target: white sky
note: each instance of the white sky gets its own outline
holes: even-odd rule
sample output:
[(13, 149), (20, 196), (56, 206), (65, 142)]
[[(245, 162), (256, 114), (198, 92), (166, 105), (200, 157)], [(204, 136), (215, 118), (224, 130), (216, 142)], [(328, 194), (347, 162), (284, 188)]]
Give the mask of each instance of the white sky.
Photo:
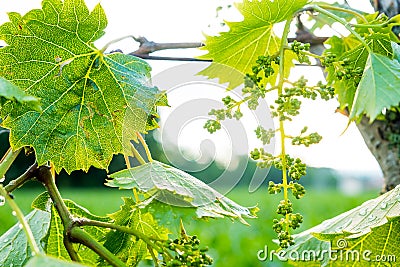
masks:
[[(205, 0), (198, 1), (188, 0), (139, 0), (102, 0), (101, 3), (105, 10), (109, 21), (105, 36), (96, 44), (100, 47), (109, 41), (125, 35), (145, 36), (149, 40), (160, 42), (194, 42), (204, 40), (203, 32), (208, 31), (207, 26), (215, 21), (216, 7), (227, 1)], [(311, 130), (318, 131), (324, 138), (320, 144), (306, 149), (294, 149), (293, 153), (302, 157), (309, 165), (321, 167), (330, 167), (342, 170), (352, 170), (374, 172), (378, 172), (379, 166), (366, 147), (360, 135), (353, 124), (345, 133), (341, 135), (347, 124), (347, 119), (343, 116), (334, 112), (337, 106), (335, 101), (328, 102), (314, 102), (305, 104), (302, 116), (296, 119), (300, 124), (296, 123), (291, 127), (295, 129), (301, 128), (304, 124), (309, 126)], [(198, 122), (186, 123), (191, 127), (183, 129), (180, 144), (188, 149), (196, 138), (207, 139), (212, 139), (217, 150), (217, 158), (224, 158), (230, 150), (230, 143), (222, 144), (226, 141), (226, 136), (209, 137), (202, 128), (202, 124)], [(40, 8), (40, 0), (0, 0), (0, 22), (2, 23), (8, 20), (5, 13), (11, 11), (24, 13), (33, 8)], [(171, 109), (162, 111), (162, 120), (166, 120), (169, 113), (186, 101), (196, 99), (195, 89), (193, 94), (180, 95), (170, 98)], [(153, 68), (154, 75), (166, 69), (181, 64), (174, 62), (165, 62), (149, 61)], [(306, 78), (312, 81), (317, 81), (323, 77), (318, 69), (312, 71), (308, 69), (304, 72), (300, 70), (295, 72), (294, 76), (309, 74)], [(114, 46), (126, 52), (134, 51), (138, 45), (131, 40), (126, 40)], [(190, 49), (186, 51), (169, 51), (163, 54), (182, 56), (190, 56), (199, 55), (198, 51)], [(367, 11), (371, 10), (368, 0), (354, 0), (349, 2), (356, 7)], [(197, 150), (201, 142), (197, 142), (190, 153), (194, 158), (199, 157)], [(86, 0), (87, 4), (91, 8), (100, 1), (93, 0)], [(220, 93), (211, 94), (208, 98), (220, 99)], [(249, 140), (250, 146), (259, 146), (256, 140)]]

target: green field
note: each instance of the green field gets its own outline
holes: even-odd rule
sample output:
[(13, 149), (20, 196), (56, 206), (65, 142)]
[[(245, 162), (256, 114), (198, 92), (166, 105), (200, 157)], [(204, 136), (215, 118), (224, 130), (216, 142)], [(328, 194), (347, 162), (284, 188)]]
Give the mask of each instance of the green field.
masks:
[[(250, 194), (245, 190), (239, 188), (228, 194), (230, 198), (243, 205), (252, 206), (257, 204), (261, 210), (258, 219), (249, 220), (250, 226), (246, 226), (230, 220), (196, 221), (185, 226), (190, 235), (197, 234), (203, 244), (210, 247), (210, 253), (214, 258), (215, 266), (219, 267), (238, 266), (242, 267), (267, 266), (290, 266), (279, 262), (276, 258), (273, 262), (268, 261), (260, 262), (257, 258), (257, 252), (267, 245), (270, 250), (278, 248), (271, 240), (276, 236), (271, 228), (276, 206), (280, 196), (267, 195), (266, 189)], [(357, 206), (369, 198), (376, 197), (377, 192), (367, 193), (351, 197), (340, 194), (334, 191), (310, 191), (303, 199), (295, 203), (295, 210), (302, 213), (305, 219), (300, 231), (304, 230), (340, 213)], [(122, 203), (121, 196), (130, 196), (130, 191), (92, 189), (69, 189), (61, 191), (63, 197), (71, 199), (77, 203), (84, 206), (94, 214), (103, 215), (116, 211)], [(31, 200), (42, 191), (24, 189), (15, 192), (15, 199), (25, 213), (29, 213)], [(15, 218), (11, 215), (11, 211), (8, 206), (0, 207), (0, 233), (4, 233), (9, 227), (15, 223)]]

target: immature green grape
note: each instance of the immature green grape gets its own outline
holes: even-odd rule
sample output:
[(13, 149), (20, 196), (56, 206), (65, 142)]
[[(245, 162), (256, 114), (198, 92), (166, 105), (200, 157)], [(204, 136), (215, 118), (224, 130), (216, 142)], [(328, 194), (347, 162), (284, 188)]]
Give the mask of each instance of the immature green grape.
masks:
[(205, 253), (208, 251), (208, 247), (200, 248), (200, 240), (195, 236), (187, 236), (186, 234), (178, 238), (173, 240), (171, 239), (165, 242), (165, 247), (170, 251), (174, 252), (175, 256), (171, 259), (162, 263), (162, 266), (172, 267), (176, 267), (180, 266), (185, 267), (201, 267), (213, 264), (212, 258)]
[[(280, 89), (274, 88), (271, 89), (267, 83), (267, 79), (274, 74), (276, 65), (279, 65), (281, 59), (276, 55), (260, 55), (252, 68), (252, 73), (245, 74), (244, 81), (244, 88), (241, 90), (245, 100), (240, 103), (228, 96), (222, 99), (226, 108), (219, 110), (212, 110), (209, 114), (215, 116), (216, 120), (209, 120), (204, 127), (213, 132), (221, 128), (219, 120), (235, 117), (237, 119), (242, 117), (239, 107), (241, 103), (246, 102), (249, 108), (253, 110), (258, 107), (259, 99), (265, 98), (269, 91), (278, 90), (278, 96), (270, 107), (272, 117), (275, 117), (282, 122), (290, 121), (301, 112), (302, 98), (311, 99), (315, 99), (319, 96), (326, 101), (334, 97), (334, 89), (321, 82), (314, 86), (309, 86), (307, 80), (303, 77), (294, 82), (288, 82), (289, 86)], [(250, 157), (257, 162), (257, 167), (262, 168), (269, 168), (272, 166), (279, 170), (285, 170), (286, 181), (281, 183), (276, 184), (270, 180), (268, 187), (268, 193), (275, 194), (285, 192), (285, 199), (281, 200), (276, 210), (277, 214), (283, 216), (279, 219), (274, 219), (273, 229), (277, 233), (280, 247), (285, 248), (294, 244), (290, 229), (295, 229), (299, 227), (303, 220), (302, 216), (294, 211), (292, 202), (287, 196), (288, 191), (291, 191), (293, 198), (298, 199), (302, 198), (306, 192), (305, 188), (297, 181), (306, 174), (306, 165), (298, 158), (293, 158), (286, 154), (274, 155), (264, 150), (264, 148), (255, 148), (250, 153)], [(308, 127), (304, 127), (299, 136), (292, 136), (284, 135), (282, 139), (291, 139), (292, 145), (303, 145), (307, 147), (313, 144), (319, 143), (322, 138), (317, 132), (307, 134)], [(270, 143), (277, 133), (282, 133), (283, 129), (274, 130), (272, 129), (264, 129), (260, 124), (255, 131), (256, 137), (265, 145)], [(295, 41), (291, 46), (291, 50), (296, 53), (300, 62), (309, 62), (309, 44), (305, 44)], [(336, 55), (328, 55), (323, 62), (327, 65), (336, 63)], [(232, 115), (231, 111), (238, 105), (237, 109)]]
[(204, 126), (204, 128), (208, 130), (211, 133), (213, 133), (220, 129), (221, 129), (221, 125), (219, 121), (215, 120), (208, 120)]

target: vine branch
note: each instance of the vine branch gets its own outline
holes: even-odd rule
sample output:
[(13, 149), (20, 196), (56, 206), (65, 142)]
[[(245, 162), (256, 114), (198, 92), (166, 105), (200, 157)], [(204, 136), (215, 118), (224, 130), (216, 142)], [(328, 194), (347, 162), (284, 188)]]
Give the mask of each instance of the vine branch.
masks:
[(147, 164), (146, 163), (146, 162), (135, 147), (131, 142), (131, 150), (134, 155), (134, 156), (138, 161), (141, 165)]
[(149, 246), (157, 250), (161, 250), (159, 249), (161, 248), (151, 241), (151, 240), (158, 241), (163, 241), (163, 240), (146, 236), (146, 235), (141, 232), (134, 229), (123, 226), (117, 225), (111, 223), (92, 220), (85, 218), (78, 221), (81, 226), (95, 226), (105, 228), (112, 229), (132, 235), (142, 240)]
[(132, 53), (136, 55), (148, 55), (151, 53), (162, 50), (173, 49), (181, 49), (194, 48), (198, 48), (204, 46), (204, 44), (200, 42), (192, 42), (170, 43), (159, 43), (147, 40), (147, 38), (143, 37), (139, 37), (135, 38), (134, 36), (134, 40), (139, 43), (139, 49), (133, 52)]
[(77, 253), (73, 247), (70, 241), (67, 230), (71, 227), (73, 222), (73, 218), (71, 214), (65, 204), (61, 196), (55, 183), (55, 180), (52, 174), (49, 166), (40, 166), (37, 171), (38, 173), (37, 178), (43, 185), (46, 189), (52, 201), (55, 208), (56, 208), (57, 212), (61, 219), (64, 226), (64, 239), (63, 241), (68, 253), (72, 260), (79, 262), (79, 257)]
[(22, 148), (18, 149), (15, 151), (14, 152), (10, 146), (6, 153), (0, 161), (0, 179), (4, 177), (6, 173), (9, 169), (19, 154), (21, 152)]
[[(279, 120), (279, 127), (281, 146), (281, 150), (282, 172), (282, 177), (283, 191), (285, 203), (288, 203), (289, 199), (288, 194), (288, 187), (287, 168), (287, 164), (285, 144), (286, 137), (285, 131), (284, 124), (283, 120)], [(285, 25), (281, 42), (279, 72), (278, 91), (278, 95), (281, 95), (283, 91), (284, 79), (285, 51), (284, 47), (287, 46), (287, 36), (290, 30), (291, 20), (287, 20)], [(290, 231), (289, 230), (289, 225), (290, 224), (286, 223), (285, 227), (286, 232)], [(285, 218), (287, 223), (289, 220), (289, 214), (286, 214)]]
[(27, 181), (32, 180), (36, 177), (36, 171), (38, 170), (38, 166), (37, 163), (34, 163), (33, 165), (29, 167), (27, 171), (17, 178), (11, 181), (5, 186), (5, 190), (9, 193), (13, 192), (16, 189), (20, 187), (27, 182)]
[[(72, 260), (80, 262), (79, 256), (75, 250), (72, 243), (79, 243), (86, 246), (92, 250), (114, 267), (125, 267), (125, 264), (121, 260), (93, 238), (83, 229), (79, 227), (81, 222), (86, 220), (74, 218), (65, 204), (59, 192), (49, 166), (40, 166), (37, 172), (37, 180), (43, 184), (49, 194), (54, 206), (62, 221), (64, 228), (64, 245), (68, 252), (68, 253)], [(95, 221), (89, 221), (89, 222), (95, 224)], [(111, 226), (107, 224), (108, 227)]]
[(152, 162), (153, 160), (151, 154), (151, 153), (148, 146), (147, 146), (146, 142), (143, 137), (138, 131), (136, 134), (138, 138), (138, 139), (142, 145), (144, 147), (147, 158), (149, 162)]
[(96, 253), (110, 264), (115, 267), (126, 267), (126, 266), (121, 260), (108, 250), (102, 245), (90, 236), (87, 232), (82, 229), (78, 227), (72, 227), (69, 232), (70, 236), (73, 241), (73, 242), (82, 244), (94, 251)]

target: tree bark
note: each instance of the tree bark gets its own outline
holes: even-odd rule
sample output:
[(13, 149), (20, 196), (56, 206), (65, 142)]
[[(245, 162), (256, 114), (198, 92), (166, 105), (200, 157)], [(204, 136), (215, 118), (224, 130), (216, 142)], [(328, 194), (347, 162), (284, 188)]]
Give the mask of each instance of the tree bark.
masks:
[(364, 116), (357, 126), (367, 146), (378, 162), (382, 170), (384, 182), (382, 189), (382, 193), (386, 192), (394, 188), (396, 185), (400, 184), (400, 168), (399, 147), (393, 146), (388, 138), (393, 131), (393, 129), (388, 121), (375, 120), (373, 123), (370, 123), (368, 118)]
[[(399, 130), (400, 124), (400, 119), (398, 118), (394, 121), (385, 120), (385, 121), (376, 120), (372, 123), (369, 123), (369, 119), (364, 116), (357, 126), (367, 146), (378, 162), (382, 170), (384, 182), (383, 181), (382, 193), (386, 192), (394, 188), (395, 186), (400, 184), (400, 170), (399, 145), (392, 145), (389, 139), (391, 134)], [(386, 14), (389, 18), (400, 13), (400, 0), (370, 0), (375, 10)], [(392, 29), (398, 35), (399, 33), (399, 27)]]

